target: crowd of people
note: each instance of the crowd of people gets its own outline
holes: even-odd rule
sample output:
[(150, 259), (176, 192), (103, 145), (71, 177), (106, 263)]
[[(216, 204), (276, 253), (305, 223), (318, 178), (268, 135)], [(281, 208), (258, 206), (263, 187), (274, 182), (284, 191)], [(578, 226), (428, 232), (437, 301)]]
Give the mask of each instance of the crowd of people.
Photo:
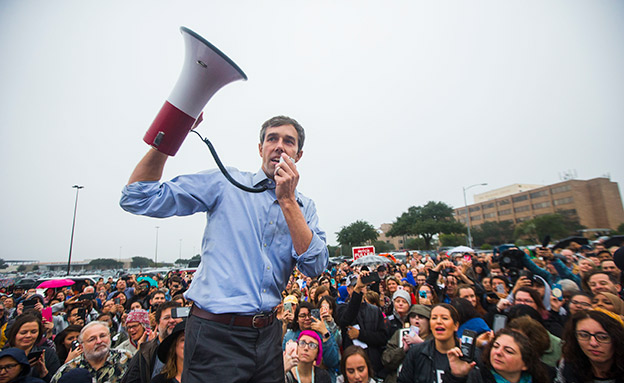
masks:
[(494, 253), (458, 253), (434, 257), (416, 252), (410, 253), (404, 263), (360, 266), (346, 262), (336, 265), (316, 279), (294, 274), (288, 284), (278, 316), (283, 322), (283, 356), (286, 381), (292, 382), (434, 382), (622, 382), (624, 378), (624, 308), (621, 270), (614, 260), (615, 248), (580, 246), (573, 242), (566, 248), (554, 250), (542, 246), (532, 250), (504, 246)]
[[(285, 382), (515, 382), (621, 382), (624, 378), (624, 307), (621, 271), (614, 260), (615, 249), (582, 248), (574, 244), (554, 252), (544, 247), (529, 251), (510, 247), (497, 254), (458, 253), (434, 257), (412, 252), (403, 263), (356, 266), (349, 261), (332, 265), (317, 278), (308, 277), (295, 270), (282, 294), (283, 298), (275, 312), (281, 326), (283, 358), (271, 362), (283, 365)], [(0, 299), (0, 348), (0, 382), (106, 382), (143, 383), (182, 382), (186, 317), (191, 304), (183, 295), (192, 282), (193, 274), (172, 273), (150, 277), (129, 275), (114, 281), (101, 279), (94, 284), (76, 284), (65, 288), (49, 289), (40, 295), (35, 288), (25, 291), (15, 288), (4, 291)]]

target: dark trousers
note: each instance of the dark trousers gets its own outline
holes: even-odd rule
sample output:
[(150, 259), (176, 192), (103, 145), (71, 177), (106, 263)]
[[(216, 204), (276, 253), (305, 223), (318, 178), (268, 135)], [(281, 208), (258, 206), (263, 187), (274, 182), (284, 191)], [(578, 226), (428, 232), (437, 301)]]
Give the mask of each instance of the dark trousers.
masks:
[(209, 382), (224, 383), (235, 382), (239, 383), (256, 382), (284, 383), (284, 376), (281, 343), (281, 331), (280, 321), (276, 320), (269, 326), (259, 329), (227, 325), (194, 316), (190, 316), (187, 321), (185, 332), (184, 359), (184, 368), (182, 376), (182, 383), (202, 383)]

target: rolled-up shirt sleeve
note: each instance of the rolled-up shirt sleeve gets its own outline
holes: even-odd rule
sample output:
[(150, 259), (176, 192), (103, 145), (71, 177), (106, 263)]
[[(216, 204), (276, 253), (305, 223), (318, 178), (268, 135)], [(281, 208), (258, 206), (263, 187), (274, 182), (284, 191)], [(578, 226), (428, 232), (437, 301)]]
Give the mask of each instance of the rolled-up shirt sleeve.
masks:
[(125, 186), (122, 191), (120, 205), (124, 210), (134, 214), (160, 218), (175, 216), (184, 216), (206, 211), (215, 204), (223, 186), (221, 182), (213, 182), (214, 175), (209, 173), (200, 173), (196, 174), (179, 176), (169, 181), (161, 183), (156, 181), (146, 182), (136, 182)]
[(329, 254), (326, 243), (326, 234), (318, 225), (319, 222), (314, 202), (308, 199), (304, 206), (303, 212), (307, 223), (312, 232), (313, 236), (308, 248), (303, 254), (299, 255), (292, 248), (292, 255), (297, 261), (297, 267), (305, 276), (315, 277), (321, 274), (327, 267), (329, 259)]

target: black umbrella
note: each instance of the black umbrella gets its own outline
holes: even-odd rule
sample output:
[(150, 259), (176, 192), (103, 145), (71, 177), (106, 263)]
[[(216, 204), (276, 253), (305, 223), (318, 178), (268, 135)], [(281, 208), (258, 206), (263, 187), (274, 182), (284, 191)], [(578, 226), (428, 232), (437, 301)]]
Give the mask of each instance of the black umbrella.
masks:
[(580, 245), (589, 245), (589, 241), (587, 238), (583, 237), (576, 236), (572, 236), (559, 241), (554, 245), (552, 249), (553, 251), (560, 248), (563, 249), (567, 248), (572, 242), (575, 242)]
[(608, 249), (614, 246), (621, 246), (624, 241), (624, 235), (617, 235), (611, 237), (605, 241), (604, 241), (603, 245)]

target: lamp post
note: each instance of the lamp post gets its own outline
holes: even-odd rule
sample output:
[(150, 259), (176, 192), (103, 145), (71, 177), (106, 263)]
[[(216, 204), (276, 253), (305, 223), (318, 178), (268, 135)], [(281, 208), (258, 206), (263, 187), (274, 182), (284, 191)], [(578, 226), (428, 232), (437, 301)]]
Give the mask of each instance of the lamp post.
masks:
[(156, 231), (155, 248), (155, 267), (159, 267), (157, 265), (158, 245), (158, 232), (159, 226), (155, 226)]
[(75, 227), (76, 217), (78, 198), (79, 190), (85, 187), (83, 186), (78, 185), (74, 185), (71, 187), (76, 189), (75, 205), (74, 208), (73, 219), (71, 235), (69, 253), (67, 271), (67, 275), (70, 275), (71, 261), (73, 242)]
[(463, 187), (463, 195), (464, 199), (466, 216), (467, 222), (467, 233), (468, 247), (472, 248), (472, 241), (470, 223), (470, 215), (468, 209), (466, 195), (466, 190), (467, 190), (473, 187), (480, 186), (485, 186), (488, 184), (486, 183), (478, 183), (480, 184), (475, 184), (467, 187)]

